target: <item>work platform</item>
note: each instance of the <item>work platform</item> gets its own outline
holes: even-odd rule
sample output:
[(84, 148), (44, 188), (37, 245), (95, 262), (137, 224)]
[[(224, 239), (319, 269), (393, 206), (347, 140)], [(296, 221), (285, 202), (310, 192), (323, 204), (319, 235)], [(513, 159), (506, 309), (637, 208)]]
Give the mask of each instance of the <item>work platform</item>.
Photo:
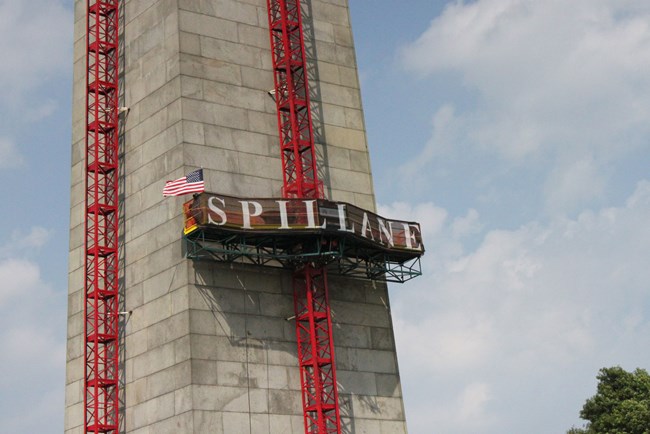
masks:
[(401, 283), (421, 275), (420, 258), (424, 252), (419, 223), (391, 220), (346, 203), (317, 199), (309, 199), (239, 198), (203, 192), (184, 204), (185, 226), (184, 231), (185, 253), (188, 258), (221, 262), (234, 262), (294, 269), (306, 263), (327, 267), (330, 272), (352, 277)]

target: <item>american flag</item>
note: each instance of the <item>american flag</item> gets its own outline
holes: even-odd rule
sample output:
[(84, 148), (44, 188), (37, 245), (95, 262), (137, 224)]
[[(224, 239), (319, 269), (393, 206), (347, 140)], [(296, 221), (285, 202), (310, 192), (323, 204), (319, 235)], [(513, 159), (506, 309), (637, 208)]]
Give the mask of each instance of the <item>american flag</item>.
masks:
[(203, 169), (199, 169), (192, 172), (181, 178), (171, 181), (166, 181), (163, 191), (163, 196), (178, 196), (186, 194), (203, 192), (205, 190), (205, 186), (203, 178)]

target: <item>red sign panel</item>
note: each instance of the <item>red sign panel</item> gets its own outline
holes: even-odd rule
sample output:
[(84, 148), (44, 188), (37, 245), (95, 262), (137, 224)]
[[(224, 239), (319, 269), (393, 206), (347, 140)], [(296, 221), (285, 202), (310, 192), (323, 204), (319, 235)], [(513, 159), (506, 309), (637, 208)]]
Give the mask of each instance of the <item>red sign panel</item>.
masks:
[(371, 212), (343, 202), (336, 202), (319, 199), (303, 199), (241, 198), (203, 192), (185, 205), (186, 224), (185, 233), (191, 232), (198, 226), (231, 231), (243, 231), (261, 233), (276, 233), (287, 235), (291, 233), (320, 233), (354, 237), (390, 250), (424, 252), (419, 223), (388, 219)]

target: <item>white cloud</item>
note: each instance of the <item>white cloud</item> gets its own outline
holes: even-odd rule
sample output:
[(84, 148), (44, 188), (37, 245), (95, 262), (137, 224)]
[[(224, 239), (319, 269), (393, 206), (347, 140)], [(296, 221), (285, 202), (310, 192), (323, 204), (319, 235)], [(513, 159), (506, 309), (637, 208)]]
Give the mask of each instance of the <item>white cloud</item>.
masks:
[(8, 139), (0, 137), (0, 169), (20, 167), (24, 164), (24, 159), (18, 150), (14, 142)]
[(550, 173), (545, 186), (546, 205), (548, 210), (555, 211), (560, 211), (564, 210), (573, 211), (575, 207), (579, 204), (581, 200), (590, 200), (602, 196), (606, 187), (605, 182), (606, 175), (593, 158), (587, 157), (583, 159), (570, 161), (565, 165), (559, 164)]
[(465, 217), (462, 217), (455, 219), (451, 227), (453, 236), (456, 238), (462, 238), (471, 235), (479, 233), (483, 226), (480, 222), (479, 217), (479, 213), (474, 209), (470, 209)]
[(454, 107), (450, 105), (445, 105), (439, 109), (434, 115), (432, 119), (433, 132), (431, 137), (424, 147), (420, 154), (401, 168), (403, 173), (415, 173), (420, 170), (436, 156), (449, 152), (453, 149), (453, 144), (459, 140), (458, 127), (462, 126), (462, 120), (457, 118)]
[(438, 234), (443, 227), (448, 215), (447, 211), (430, 203), (424, 203), (413, 206), (405, 202), (396, 202), (390, 205), (385, 205), (379, 204), (378, 211), (380, 215), (390, 218), (423, 222), (424, 224), (422, 230), (425, 231), (424, 236), (432, 237)]
[(51, 116), (58, 110), (60, 101), (52, 96), (61, 91), (62, 79), (72, 71), (72, 5), (60, 0), (0, 0), (0, 52), (4, 58), (0, 65), (0, 114), (5, 122), (5, 133), (21, 138), (24, 127)]
[(36, 265), (28, 261), (16, 259), (9, 259), (4, 261), (0, 262), (0, 282), (2, 282), (2, 286), (0, 286), (0, 308), (4, 307), (8, 301), (12, 298), (30, 291), (39, 283), (40, 279), (39, 270)]
[[(421, 409), (428, 414), (428, 427), (420, 426), (416, 427), (416, 432), (451, 433), (457, 432), (458, 427), (467, 427), (471, 429), (473, 433), (483, 433), (490, 429), (498, 421), (495, 417), (487, 413), (486, 409), (492, 399), (489, 385), (484, 383), (470, 383), (460, 390), (458, 394), (448, 397), (446, 404), (434, 409)], [(410, 423), (409, 431), (413, 430), (414, 426)]]
[[(518, 432), (537, 433), (560, 432), (579, 422), (578, 413), (585, 399), (593, 393), (593, 382), (599, 367), (621, 364), (630, 369), (647, 363), (650, 353), (644, 344), (650, 331), (650, 295), (648, 291), (650, 246), (650, 182), (642, 181), (623, 206), (582, 212), (575, 219), (559, 218), (548, 223), (530, 222), (515, 230), (490, 230), (477, 247), (464, 252), (459, 234), (452, 229), (464, 220), (479, 220), (471, 213), (461, 219), (449, 220), (429, 238), (423, 238), (428, 248), (423, 260), (424, 276), (391, 291), (396, 333), (410, 426), (414, 432), (430, 432), (426, 427), (436, 426), (441, 433), (489, 433)], [(420, 205), (412, 209), (437, 209), (432, 205)], [(400, 211), (409, 216), (408, 206), (400, 204)]]
[(6, 244), (0, 247), (0, 259), (11, 260), (15, 261), (26, 266), (33, 264), (25, 259), (19, 259), (18, 256), (33, 257), (35, 252), (37, 252), (48, 243), (52, 235), (52, 231), (40, 226), (34, 226), (27, 232), (19, 230), (14, 230)]
[[(3, 96), (0, 106), (9, 114), (17, 116), (17, 107), (32, 107), (30, 117), (46, 115), (52, 111), (52, 97), (45, 98), (29, 94), (38, 89), (45, 92), (50, 79), (57, 77), (69, 70), (71, 60), (69, 55), (72, 44), (72, 12), (61, 0), (33, 0), (28, 2), (21, 0), (0, 0), (0, 51), (5, 59), (0, 64), (0, 90)], [(35, 97), (27, 105), (23, 99), (27, 96)]]
[(51, 231), (45, 228), (38, 226), (36, 226), (31, 228), (30, 232), (21, 240), (24, 246), (31, 248), (39, 248), (45, 245), (51, 237)]
[(55, 95), (68, 85), (61, 80), (71, 71), (72, 61), (70, 54), (72, 47), (72, 3), (61, 0), (0, 0), (0, 51), (2, 58), (0, 65), (0, 113), (3, 137), (0, 137), (0, 170), (24, 166), (27, 154), (24, 147), (30, 145), (30, 137), (53, 127), (44, 125), (34, 126), (37, 122), (56, 114), (60, 101)]
[(39, 100), (38, 103), (26, 108), (25, 109), (22, 114), (28, 122), (36, 122), (46, 118), (54, 114), (59, 107), (59, 101), (51, 99), (46, 99), (44, 100)]
[[(60, 334), (65, 328), (65, 311), (66, 301), (65, 292), (56, 292), (42, 278), (39, 265), (30, 260), (13, 257), (0, 258), (0, 348), (0, 366), (7, 375), (0, 376), (0, 425), (2, 432), (23, 433), (43, 431), (43, 427), (60, 431), (63, 424), (62, 410), (64, 405), (63, 392), (65, 357), (65, 335)], [(43, 235), (44, 228), (34, 228), (29, 237), (34, 245), (42, 245), (47, 237)], [(29, 417), (25, 418), (25, 408), (34, 408)], [(0, 250), (4, 252), (10, 252), (4, 245)]]
[(461, 77), (472, 98), (472, 103), (460, 110), (458, 102), (445, 104), (435, 113), (432, 137), (418, 156), (401, 167), (403, 172), (413, 173), (415, 168), (427, 177), (427, 168), (434, 158), (451, 151), (461, 155), (498, 156), (500, 165), (491, 169), (497, 172), (507, 165), (526, 166), (543, 164), (547, 167), (546, 202), (549, 211), (560, 212), (582, 206), (602, 196), (611, 175), (607, 168), (639, 149), (647, 149), (650, 132), (650, 64), (650, 4), (641, 0), (546, 0), (478, 0), (471, 2), (451, 2), (418, 39), (401, 50), (400, 56), (408, 68), (424, 77), (451, 71)]

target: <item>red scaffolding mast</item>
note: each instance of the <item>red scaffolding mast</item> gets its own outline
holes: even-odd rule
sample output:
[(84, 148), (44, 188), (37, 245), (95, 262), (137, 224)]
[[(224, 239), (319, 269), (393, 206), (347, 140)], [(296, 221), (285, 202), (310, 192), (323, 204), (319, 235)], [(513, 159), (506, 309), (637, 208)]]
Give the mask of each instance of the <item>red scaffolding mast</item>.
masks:
[[(283, 172), (283, 196), (289, 198), (303, 198), (314, 199), (323, 197), (323, 188), (318, 176), (310, 103), (300, 0), (267, 0), (272, 55), (274, 72), (275, 90)], [(303, 267), (295, 271), (293, 280), (295, 315), (305, 432), (311, 434), (340, 433), (340, 415), (332, 333), (331, 315), (328, 296), (327, 273), (323, 266), (307, 263)]]
[(118, 427), (118, 199), (118, 0), (87, 0), (86, 41), (87, 53), (85, 164), (85, 230), (84, 347), (85, 367), (84, 386), (84, 433), (117, 433)]

